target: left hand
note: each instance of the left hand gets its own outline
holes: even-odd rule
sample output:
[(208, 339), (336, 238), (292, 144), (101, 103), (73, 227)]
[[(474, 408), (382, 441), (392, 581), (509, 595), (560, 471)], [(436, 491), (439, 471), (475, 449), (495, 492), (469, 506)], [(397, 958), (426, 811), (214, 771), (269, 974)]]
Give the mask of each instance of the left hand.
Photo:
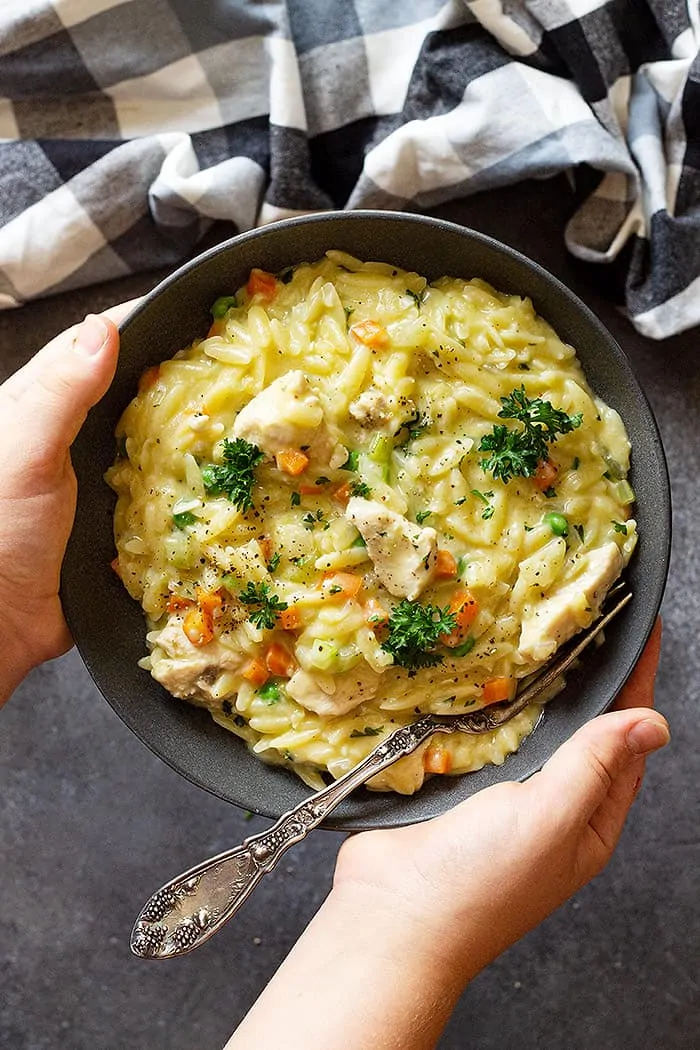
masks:
[(0, 435), (0, 606), (3, 610), (1, 638), (5, 666), (0, 684), (0, 705), (29, 670), (41, 662), (66, 652), (72, 643), (59, 600), (60, 569), (75, 513), (77, 486), (70, 459), (70, 448), (90, 408), (105, 394), (116, 369), (119, 341), (116, 324), (133, 309), (133, 301), (108, 311), (103, 315), (89, 315), (82, 323), (60, 334), (0, 386), (0, 417), (4, 423)]

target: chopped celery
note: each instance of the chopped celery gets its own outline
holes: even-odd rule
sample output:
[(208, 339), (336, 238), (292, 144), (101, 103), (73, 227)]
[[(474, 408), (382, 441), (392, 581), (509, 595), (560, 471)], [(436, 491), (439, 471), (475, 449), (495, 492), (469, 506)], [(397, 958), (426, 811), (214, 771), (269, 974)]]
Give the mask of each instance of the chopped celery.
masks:
[(310, 660), (312, 666), (322, 671), (330, 671), (336, 665), (339, 655), (339, 650), (333, 643), (315, 638), (312, 645)]
[(616, 489), (617, 497), (624, 506), (635, 502), (635, 493), (628, 481), (624, 479), (617, 482)]
[(181, 530), (196, 523), (196, 517), (189, 511), (182, 512), (173, 514), (173, 522), (176, 527)]
[(470, 653), (475, 644), (475, 639), (472, 634), (465, 639), (465, 641), (451, 650), (453, 655), (460, 657), (464, 656)]

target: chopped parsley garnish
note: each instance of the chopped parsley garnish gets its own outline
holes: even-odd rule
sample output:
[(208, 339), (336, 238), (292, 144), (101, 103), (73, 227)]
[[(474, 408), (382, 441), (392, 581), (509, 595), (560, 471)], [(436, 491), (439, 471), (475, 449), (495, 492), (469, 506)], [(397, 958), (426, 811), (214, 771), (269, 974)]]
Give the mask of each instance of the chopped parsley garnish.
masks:
[(243, 727), (246, 725), (246, 721), (244, 717), (240, 715), (236, 715), (234, 718), (234, 724), (239, 727)]
[(498, 414), (500, 418), (517, 420), (523, 427), (517, 429), (500, 424), (494, 425), (492, 432), (482, 437), (478, 451), (491, 454), (480, 462), (483, 469), (492, 473), (493, 477), (506, 483), (515, 476), (530, 477), (536, 474), (539, 463), (548, 458), (548, 444), (558, 437), (579, 427), (582, 420), (581, 413), (571, 416), (555, 407), (548, 401), (542, 398), (528, 399), (524, 385), (513, 391), (511, 395), (501, 398), (502, 407)]
[(471, 494), (477, 498), (480, 502), (484, 504), (484, 509), (481, 515), (482, 519), (488, 520), (494, 516), (495, 508), (489, 503), (489, 499), (494, 496), (494, 491), (483, 493), (475, 489), (471, 490)]
[(273, 573), (277, 568), (281, 559), (281, 556), (279, 552), (275, 552), (271, 557), (269, 561), (266, 565), (266, 568), (269, 573)]
[(351, 471), (357, 471), (359, 463), (359, 450), (351, 450), (348, 454), (348, 458), (342, 466), (341, 469)]
[(434, 666), (443, 661), (443, 655), (435, 651), (441, 636), (452, 632), (456, 627), (456, 617), (447, 607), (443, 608), (404, 599), (392, 609), (388, 624), (388, 637), (382, 644), (382, 648), (393, 656), (396, 664), (414, 672), (419, 668)]
[(173, 514), (173, 523), (177, 528), (181, 530), (196, 523), (196, 517), (189, 511), (182, 512)]
[(380, 735), (384, 727), (378, 727), (366, 726), (361, 730), (355, 729), (350, 733), (350, 738), (374, 737)]
[(422, 525), (433, 512), (429, 511), (420, 511), (415, 514), (415, 519), (417, 524)]
[(423, 301), (423, 295), (415, 292), (410, 289), (406, 288), (405, 290), (405, 294), (414, 300), (414, 301), (419, 312)]
[(287, 603), (283, 601), (276, 595), (271, 593), (268, 585), (264, 583), (255, 584), (250, 580), (246, 587), (239, 595), (239, 599), (242, 603), (251, 607), (249, 611), (249, 620), (260, 629), (274, 629), (277, 624), (277, 614), (282, 612), (288, 608)]
[(290, 283), (293, 277), (294, 272), (294, 268), (290, 267), (284, 271), (279, 275), (279, 280), (284, 284)]
[(302, 518), (302, 522), (306, 531), (313, 531), (316, 525), (323, 522), (324, 524), (324, 530), (328, 528), (330, 523), (328, 522), (324, 522), (324, 513), (320, 508), (315, 512), (307, 512)]
[(229, 716), (232, 714), (232, 703), (227, 699), (222, 700), (222, 711), (224, 715)]
[(369, 498), (372, 490), (365, 482), (359, 481), (353, 481), (350, 486), (350, 489), (352, 496), (364, 498)]
[(223, 439), (223, 464), (208, 464), (202, 468), (202, 478), (205, 490), (211, 495), (224, 495), (244, 513), (253, 508), (252, 489), (255, 479), (255, 468), (264, 458), (264, 453), (256, 446), (241, 438), (232, 441)]
[(580, 464), (580, 460), (579, 457), (575, 457), (572, 462), (571, 466), (571, 470), (575, 471), (579, 469)]
[(301, 494), (297, 491), (292, 491), (290, 498), (290, 503), (291, 507), (299, 506), (301, 502)]
[(405, 429), (406, 435), (400, 443), (398, 447), (404, 447), (409, 443), (418, 438), (430, 427), (432, 420), (417, 409), (406, 421), (401, 424), (398, 433)]
[(320, 476), (316, 478), (314, 484), (318, 486), (322, 486), (326, 485), (330, 483), (330, 479), (325, 476)]
[(226, 314), (230, 308), (238, 306), (236, 296), (222, 296), (215, 300), (211, 308), (211, 313), (214, 319), (217, 320), (222, 319)]
[(127, 458), (126, 435), (122, 435), (116, 439), (116, 459), (122, 459)]
[(628, 533), (627, 525), (621, 522), (613, 520), (612, 523), (615, 532), (622, 534), (626, 536)]

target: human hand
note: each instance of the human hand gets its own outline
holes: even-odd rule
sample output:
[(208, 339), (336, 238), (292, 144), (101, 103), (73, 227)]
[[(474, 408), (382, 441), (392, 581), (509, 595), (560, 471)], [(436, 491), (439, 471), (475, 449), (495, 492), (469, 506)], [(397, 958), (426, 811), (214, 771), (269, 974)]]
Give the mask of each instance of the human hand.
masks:
[(482, 791), (439, 818), (409, 828), (360, 834), (347, 840), (339, 854), (333, 892), (362, 903), (365, 912), (380, 909), (382, 904), (415, 931), (415, 944), (436, 966), (449, 968), (461, 987), (491, 960), (531, 929), (603, 869), (613, 852), (644, 773), (644, 756), (669, 742), (667, 722), (651, 709), (661, 630), (658, 622), (646, 649), (612, 711), (589, 722), (557, 751), (540, 772), (523, 783), (506, 782)]
[(4, 665), (0, 685), (1, 705), (27, 672), (41, 662), (65, 653), (72, 643), (58, 597), (61, 564), (74, 518), (77, 486), (70, 459), (70, 448), (89, 410), (106, 392), (116, 368), (119, 340), (116, 324), (133, 308), (133, 301), (114, 308), (100, 316), (90, 315), (80, 324), (60, 334), (0, 386), (0, 417), (4, 423), (0, 435), (0, 606), (3, 610), (1, 636)]

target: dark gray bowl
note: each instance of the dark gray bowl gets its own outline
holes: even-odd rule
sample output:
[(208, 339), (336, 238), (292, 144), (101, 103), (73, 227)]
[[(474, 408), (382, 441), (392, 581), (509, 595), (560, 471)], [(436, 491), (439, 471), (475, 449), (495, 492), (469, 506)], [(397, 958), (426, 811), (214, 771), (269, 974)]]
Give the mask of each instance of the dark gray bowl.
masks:
[(130, 599), (109, 566), (114, 554), (112, 531), (113, 495), (102, 478), (114, 455), (114, 428), (144, 369), (168, 357), (208, 330), (210, 303), (242, 285), (253, 265), (273, 272), (298, 262), (315, 260), (330, 248), (345, 250), (361, 258), (386, 261), (434, 279), (444, 274), (482, 277), (501, 290), (529, 295), (535, 306), (565, 340), (575, 345), (592, 388), (622, 415), (633, 444), (632, 483), (637, 495), (640, 544), (628, 571), (635, 599), (611, 626), (605, 646), (549, 707), (538, 729), (504, 765), (457, 777), (434, 777), (412, 797), (358, 791), (335, 812), (331, 826), (345, 830), (400, 825), (432, 817), (484, 787), (505, 779), (523, 779), (534, 773), (579, 726), (607, 708), (633, 669), (653, 626), (662, 599), (670, 552), (670, 495), (665, 458), (654, 417), (620, 347), (591, 311), (557, 279), (517, 252), (491, 238), (443, 221), (399, 213), (349, 212), (293, 219), (231, 239), (184, 266), (150, 293), (123, 324), (119, 370), (110, 391), (90, 415), (75, 444), (73, 456), (79, 484), (78, 513), (63, 569), (62, 594), (66, 615), (79, 650), (98, 688), (119, 716), (152, 751), (188, 779), (224, 799), (255, 812), (276, 817), (308, 795), (308, 790), (292, 773), (260, 763), (237, 738), (215, 724), (208, 714), (168, 695), (136, 662), (145, 653), (144, 622), (140, 607)]

